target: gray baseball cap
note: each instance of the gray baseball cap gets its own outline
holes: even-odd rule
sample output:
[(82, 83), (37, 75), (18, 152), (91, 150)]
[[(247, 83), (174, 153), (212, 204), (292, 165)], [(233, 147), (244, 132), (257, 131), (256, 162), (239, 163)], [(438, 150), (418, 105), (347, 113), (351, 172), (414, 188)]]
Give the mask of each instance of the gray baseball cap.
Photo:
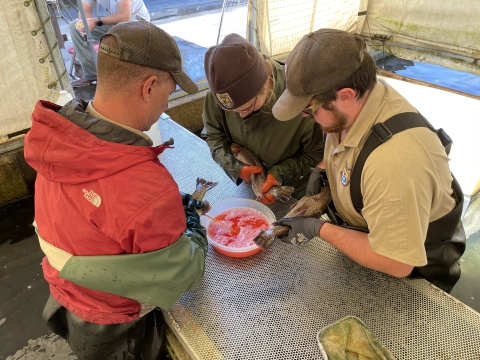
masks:
[(296, 117), (308, 104), (314, 96), (329, 90), (346, 80), (360, 67), (363, 60), (365, 45), (363, 40), (356, 35), (344, 31), (333, 29), (320, 29), (303, 37), (288, 56), (286, 60), (286, 89), (274, 105), (272, 110), (276, 119), (286, 121)]
[(100, 39), (101, 42), (103, 37), (110, 35), (114, 36), (118, 43), (119, 48), (115, 48), (101, 43), (99, 47), (98, 51), (110, 56), (112, 56), (124, 61), (162, 71), (169, 72), (180, 87), (188, 93), (192, 94), (198, 92), (198, 87), (192, 79), (183, 71), (181, 55), (175, 40), (166, 32), (148, 21), (143, 20), (135, 21), (117, 24), (113, 27), (104, 35)]

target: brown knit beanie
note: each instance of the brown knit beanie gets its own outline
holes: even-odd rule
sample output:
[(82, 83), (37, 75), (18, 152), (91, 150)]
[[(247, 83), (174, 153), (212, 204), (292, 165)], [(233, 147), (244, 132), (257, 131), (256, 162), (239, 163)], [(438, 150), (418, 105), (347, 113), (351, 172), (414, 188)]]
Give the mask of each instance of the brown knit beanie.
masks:
[(268, 77), (268, 71), (262, 54), (251, 44), (239, 35), (234, 33), (226, 36), (220, 45), (211, 47), (206, 51), (204, 64), (206, 77), (211, 91), (219, 104), (224, 108), (228, 110), (236, 109), (246, 103), (257, 95), (265, 83)]

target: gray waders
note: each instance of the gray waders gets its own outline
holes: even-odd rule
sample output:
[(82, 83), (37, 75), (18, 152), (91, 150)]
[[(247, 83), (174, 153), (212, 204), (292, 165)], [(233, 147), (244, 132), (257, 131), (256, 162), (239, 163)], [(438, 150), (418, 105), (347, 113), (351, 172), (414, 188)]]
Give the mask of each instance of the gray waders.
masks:
[(161, 310), (157, 308), (145, 315), (127, 323), (106, 325), (87, 322), (76, 316), (61, 305), (50, 295), (43, 312), (43, 317), (46, 323), (53, 332), (66, 340), (69, 344), (74, 354), (81, 360), (155, 360), (164, 359), (166, 355), (166, 326)]

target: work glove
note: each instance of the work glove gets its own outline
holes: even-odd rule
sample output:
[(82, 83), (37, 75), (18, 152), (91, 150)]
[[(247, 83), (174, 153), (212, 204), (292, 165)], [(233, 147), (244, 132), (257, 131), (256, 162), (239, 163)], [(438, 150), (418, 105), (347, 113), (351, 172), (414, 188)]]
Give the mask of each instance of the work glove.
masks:
[(262, 173), (263, 169), (260, 167), (256, 166), (252, 166), (244, 165), (241, 170), (238, 177), (243, 180), (249, 183), (250, 183), (250, 175), (254, 174), (258, 174)]
[(309, 241), (311, 238), (319, 236), (320, 229), (326, 221), (321, 219), (306, 217), (303, 216), (299, 217), (283, 218), (277, 221), (276, 225), (290, 227), (289, 233), (278, 238), (285, 243), (291, 243), (295, 245), (303, 244)]
[(198, 213), (197, 214), (197, 209), (204, 209), (205, 205), (204, 202), (194, 199), (191, 195), (186, 193), (180, 192), (182, 199), (182, 203), (185, 211), (186, 221), (186, 226), (187, 228), (184, 233), (190, 240), (195, 242), (202, 247), (206, 256), (208, 248), (206, 234), (206, 229), (201, 225), (200, 221), (200, 217)]
[(306, 196), (312, 196), (318, 194), (323, 186), (328, 183), (328, 179), (326, 174), (326, 170), (324, 169), (319, 168), (315, 167), (312, 172), (310, 176), (306, 191)]
[(185, 211), (187, 211), (187, 208), (196, 212), (197, 209), (204, 209), (205, 205), (202, 201), (194, 199), (191, 195), (186, 193), (180, 192), (180, 193), (182, 197), (182, 203), (184, 207)]
[(200, 223), (200, 218), (198, 212), (197, 214), (197, 209), (203, 209), (205, 204), (201, 201), (194, 199), (191, 195), (186, 193), (180, 192), (182, 199), (182, 203), (185, 211), (187, 228), (193, 227), (197, 227), (201, 226)]
[(273, 175), (267, 173), (267, 177), (265, 183), (262, 185), (261, 192), (264, 195), (259, 201), (265, 204), (271, 204), (275, 202), (276, 198), (270, 194), (266, 193), (274, 186), (279, 186), (279, 183)]

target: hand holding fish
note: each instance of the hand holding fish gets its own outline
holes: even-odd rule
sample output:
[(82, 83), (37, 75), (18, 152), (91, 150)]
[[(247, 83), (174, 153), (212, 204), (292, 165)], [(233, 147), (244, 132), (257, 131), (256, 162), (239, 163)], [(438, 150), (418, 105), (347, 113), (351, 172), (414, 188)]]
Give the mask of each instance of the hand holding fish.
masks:
[[(327, 206), (331, 199), (331, 193), (329, 185), (325, 185), (318, 194), (311, 196), (305, 196), (299, 200), (293, 209), (289, 211), (285, 217), (291, 218), (305, 216), (303, 217), (318, 218), (326, 211)], [(263, 248), (267, 248), (272, 245), (275, 239), (289, 233), (291, 227), (278, 224), (271, 229), (260, 232), (258, 236), (254, 240), (255, 244)]]
[(201, 215), (209, 211), (210, 209), (210, 205), (208, 201), (204, 199), (205, 193), (209, 190), (216, 186), (219, 183), (215, 182), (208, 181), (202, 178), (197, 178), (195, 191), (192, 193), (191, 198), (199, 201), (203, 203), (203, 207), (198, 208), (197, 206), (196, 211), (199, 215)]
[(241, 170), (239, 176), (241, 179), (249, 183), (250, 184), (251, 182), (251, 178), (249, 177), (253, 174), (258, 174), (262, 173), (263, 169), (261, 167), (255, 166), (244, 165)]
[(181, 192), (182, 199), (182, 203), (186, 211), (188, 207), (192, 211), (202, 210), (202, 212), (205, 206), (205, 205), (203, 201), (193, 198), (191, 194)]
[(317, 168), (314, 168), (310, 176), (306, 191), (306, 195), (309, 196), (315, 195), (319, 193), (322, 187), (327, 183), (328, 183), (328, 180), (325, 169), (320, 168), (316, 167)]
[(257, 201), (259, 201), (265, 204), (271, 204), (275, 202), (275, 197), (267, 193), (271, 188), (275, 186), (279, 186), (279, 183), (273, 175), (267, 173), (267, 177), (265, 182), (262, 186), (261, 189), (261, 193), (265, 195)]
[[(261, 191), (262, 187), (265, 183), (267, 179), (267, 175), (263, 165), (257, 157), (247, 149), (238, 144), (234, 143), (231, 146), (232, 153), (236, 159), (246, 165), (243, 167), (258, 168), (262, 170), (258, 173), (250, 173), (250, 181), (252, 185), (252, 188), (256, 196), (259, 201), (267, 196)], [(294, 188), (290, 186), (280, 186), (276, 185), (270, 187), (267, 193), (271, 196), (266, 198), (271, 200), (275, 198), (285, 202), (289, 200)]]
[(286, 234), (278, 237), (281, 241), (297, 245), (306, 243), (311, 239), (315, 237), (319, 236), (320, 230), (323, 225), (326, 221), (321, 219), (302, 216), (297, 217), (283, 218), (277, 221), (277, 225), (282, 226), (288, 226), (291, 230)]

